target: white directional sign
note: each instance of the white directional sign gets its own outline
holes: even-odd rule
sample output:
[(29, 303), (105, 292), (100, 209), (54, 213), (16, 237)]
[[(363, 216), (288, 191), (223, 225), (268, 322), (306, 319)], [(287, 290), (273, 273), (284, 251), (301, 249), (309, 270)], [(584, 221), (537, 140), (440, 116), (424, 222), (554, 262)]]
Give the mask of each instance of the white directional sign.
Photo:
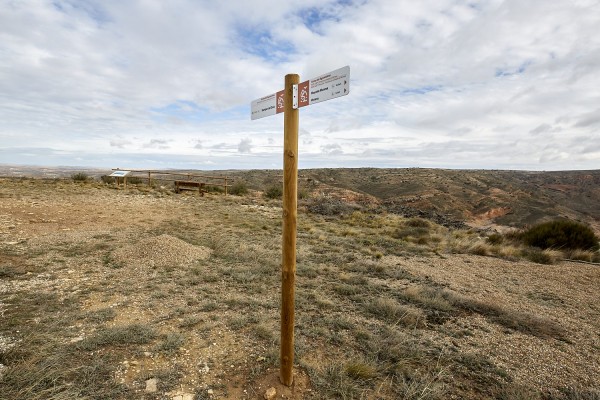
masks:
[[(350, 70), (349, 66), (344, 67), (301, 83), (294, 86), (294, 92), (293, 107), (294, 109), (312, 104), (321, 102), (349, 94)], [(284, 96), (284, 91), (282, 90), (274, 93), (251, 102), (251, 119), (253, 120), (277, 114), (283, 112)]]
[(329, 100), (349, 94), (350, 67), (346, 66), (336, 70), (312, 79), (308, 81), (303, 82), (298, 85), (299, 101), (299, 107), (303, 107), (312, 104)]

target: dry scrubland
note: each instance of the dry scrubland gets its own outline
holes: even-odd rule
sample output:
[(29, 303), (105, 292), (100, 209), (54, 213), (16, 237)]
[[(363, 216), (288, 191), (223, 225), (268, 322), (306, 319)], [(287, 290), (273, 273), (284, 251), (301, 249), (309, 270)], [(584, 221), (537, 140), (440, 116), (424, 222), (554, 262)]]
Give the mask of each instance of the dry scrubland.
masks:
[[(481, 233), (446, 228), (429, 221), (382, 212), (372, 213), (357, 207), (344, 214), (318, 215), (310, 198), (302, 201), (298, 227), (298, 262), (296, 300), (296, 387), (287, 393), (277, 384), (280, 263), (280, 201), (266, 200), (255, 192), (245, 196), (174, 194), (168, 189), (139, 186), (125, 192), (99, 183), (4, 178), (0, 183), (0, 394), (1, 399), (176, 399), (259, 399), (270, 385), (290, 399), (600, 399), (600, 305), (598, 301), (600, 270), (596, 265), (560, 261), (561, 254), (549, 253), (540, 259), (557, 261), (549, 266), (525, 260), (529, 251), (511, 245), (490, 243)], [(157, 382), (156, 392), (146, 393), (147, 382)]]

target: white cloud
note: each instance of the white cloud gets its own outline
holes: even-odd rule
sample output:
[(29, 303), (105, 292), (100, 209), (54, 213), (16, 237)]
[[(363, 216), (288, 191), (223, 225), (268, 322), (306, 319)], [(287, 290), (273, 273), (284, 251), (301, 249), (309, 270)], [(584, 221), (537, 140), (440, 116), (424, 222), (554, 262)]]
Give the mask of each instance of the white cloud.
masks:
[[(351, 65), (350, 96), (301, 109), (300, 164), (315, 166), (419, 166), (546, 169), (597, 168), (600, 154), (591, 144), (600, 141), (600, 74), (600, 38), (597, 34), (600, 6), (597, 1), (490, 0), (485, 2), (384, 0), (360, 1), (307, 0), (301, 3), (270, 0), (217, 2), (181, 0), (171, 2), (59, 1), (24, 1), (4, 3), (0, 12), (0, 162), (14, 161), (21, 153), (23, 162), (78, 164), (82, 152), (91, 154), (85, 159), (107, 164), (116, 155), (140, 162), (155, 159), (176, 165), (198, 153), (214, 168), (268, 167), (281, 164), (282, 116), (249, 121), (249, 101), (282, 88), (285, 73), (299, 72), (304, 80), (345, 65)], [(240, 154), (252, 152), (251, 160), (241, 161)], [(572, 138), (588, 145), (572, 146)]]
[(245, 139), (241, 139), (239, 144), (238, 145), (238, 152), (241, 153), (250, 153), (252, 150), (252, 142), (250, 139), (246, 138)]

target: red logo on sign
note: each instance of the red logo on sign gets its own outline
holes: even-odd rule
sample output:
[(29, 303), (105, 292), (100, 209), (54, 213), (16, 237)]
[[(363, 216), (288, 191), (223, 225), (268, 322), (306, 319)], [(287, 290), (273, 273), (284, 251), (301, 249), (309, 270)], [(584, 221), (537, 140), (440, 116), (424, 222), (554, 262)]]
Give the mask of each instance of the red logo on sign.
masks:
[(309, 105), (309, 82), (311, 81), (307, 81), (300, 83), (298, 86), (298, 105), (299, 107), (303, 107)]
[(276, 113), (279, 113), (284, 112), (284, 103), (285, 99), (284, 94), (285, 94), (285, 90), (283, 90), (276, 93)]

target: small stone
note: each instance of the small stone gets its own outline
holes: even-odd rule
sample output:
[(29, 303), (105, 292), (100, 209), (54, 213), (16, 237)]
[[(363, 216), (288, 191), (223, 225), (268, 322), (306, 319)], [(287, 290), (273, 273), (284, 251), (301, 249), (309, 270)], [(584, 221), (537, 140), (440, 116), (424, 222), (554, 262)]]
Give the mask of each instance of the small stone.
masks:
[(148, 351), (144, 352), (144, 356), (149, 357), (153, 354), (150, 352), (146, 352)]
[(276, 388), (272, 387), (268, 389), (267, 389), (263, 397), (264, 397), (265, 400), (274, 400), (277, 394)]
[(205, 362), (204, 366), (199, 369), (200, 372), (204, 374), (205, 374), (209, 373), (210, 369), (208, 365)]
[(153, 393), (157, 391), (157, 387), (158, 379), (154, 378), (152, 378), (146, 381), (146, 386), (145, 391), (149, 393)]
[(207, 392), (207, 394), (212, 395), (214, 393), (213, 389), (208, 389)]

